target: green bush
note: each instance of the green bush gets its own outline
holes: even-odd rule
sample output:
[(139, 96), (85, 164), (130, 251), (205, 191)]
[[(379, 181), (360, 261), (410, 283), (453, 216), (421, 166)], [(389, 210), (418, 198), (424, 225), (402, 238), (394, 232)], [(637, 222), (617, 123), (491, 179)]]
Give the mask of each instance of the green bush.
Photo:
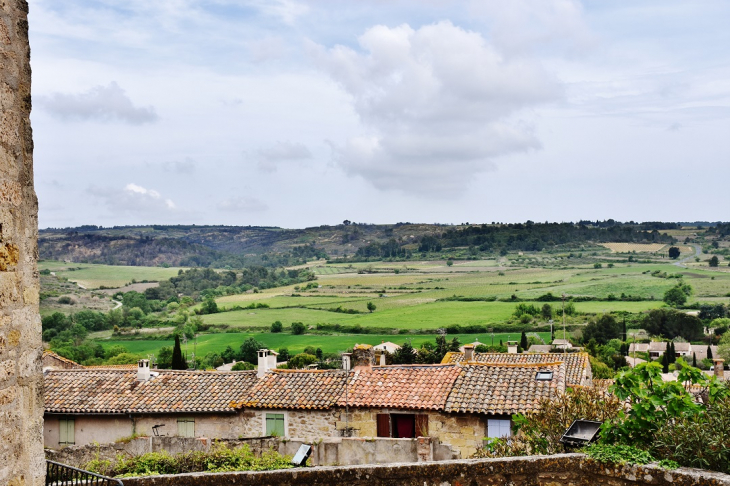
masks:
[(193, 451), (180, 454), (172, 455), (165, 451), (145, 454), (129, 458), (120, 455), (113, 464), (108, 461), (95, 460), (88, 463), (83, 467), (90, 471), (114, 477), (123, 477), (144, 476), (166, 474), (178, 474), (194, 472), (258, 471), (289, 468), (293, 467), (290, 456), (283, 456), (272, 450), (265, 452), (259, 457), (255, 456), (247, 445), (235, 449), (231, 449), (220, 443), (215, 443), (209, 452)]
[(654, 457), (646, 450), (639, 449), (633, 446), (625, 445), (599, 444), (595, 442), (582, 450), (591, 458), (599, 462), (606, 463), (644, 465), (655, 461)]
[(660, 426), (656, 433), (653, 448), (657, 456), (671, 460), (683, 466), (720, 471), (726, 473), (730, 473), (730, 415), (730, 397), (716, 402), (704, 413), (679, 417)]

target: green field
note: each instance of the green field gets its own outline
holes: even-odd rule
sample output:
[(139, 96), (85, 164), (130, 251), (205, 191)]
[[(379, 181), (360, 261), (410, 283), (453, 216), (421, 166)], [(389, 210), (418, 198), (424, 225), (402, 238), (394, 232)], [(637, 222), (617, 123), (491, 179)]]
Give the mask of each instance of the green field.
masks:
[[(217, 298), (220, 309), (262, 303), (269, 308), (244, 309), (202, 316), (205, 323), (217, 326), (218, 334), (201, 334), (198, 338), (198, 356), (221, 350), (228, 345), (236, 347), (248, 336), (252, 336), (274, 349), (285, 347), (296, 353), (308, 346), (320, 347), (327, 352), (343, 351), (358, 343), (375, 344), (385, 339), (401, 344), (407, 338), (417, 346), (426, 341), (433, 341), (435, 335), (397, 334), (398, 331), (433, 331), (453, 325), (481, 325), (489, 327), (511, 321), (516, 304), (512, 302), (484, 301), (438, 301), (453, 296), (502, 299), (514, 296), (540, 307), (544, 304), (533, 300), (545, 294), (606, 298), (625, 294), (653, 300), (635, 301), (595, 301), (574, 303), (579, 316), (572, 319), (573, 325), (586, 323), (594, 314), (616, 311), (641, 312), (662, 306), (663, 293), (680, 280), (668, 277), (679, 274), (695, 289), (691, 300), (729, 303), (730, 273), (724, 269), (684, 268), (663, 261), (647, 264), (616, 262), (613, 267), (594, 268), (594, 264), (580, 259), (574, 266), (566, 266), (564, 255), (539, 253), (490, 260), (457, 261), (450, 268), (444, 261), (422, 262), (383, 262), (328, 265), (321, 261), (310, 264), (318, 275), (317, 288), (304, 290), (295, 285)], [(40, 266), (89, 287), (124, 285), (132, 280), (160, 280), (177, 274), (177, 268), (121, 267), (53, 262), (41, 262)], [(288, 333), (272, 334), (260, 332), (278, 320), (287, 328), (293, 322), (302, 322), (316, 330), (317, 324), (352, 326), (359, 325), (379, 334), (309, 334), (294, 336)], [(173, 342), (164, 340), (129, 340), (99, 338), (104, 347), (120, 343), (136, 354), (150, 354)], [(546, 323), (544, 318), (538, 317), (523, 327), (528, 331)], [(459, 335), (461, 341), (485, 340), (487, 336)], [(356, 314), (333, 312), (338, 307), (357, 310)], [(367, 311), (368, 301), (378, 307), (372, 314)], [(560, 302), (550, 302), (555, 310), (560, 309)], [(508, 340), (505, 333), (494, 339)], [(68, 267), (82, 267), (72, 271)]]
[[(187, 353), (197, 352), (197, 356), (202, 357), (211, 352), (222, 352), (228, 345), (237, 350), (246, 338), (253, 337), (268, 347), (275, 350), (285, 347), (292, 353), (298, 353), (303, 351), (305, 347), (309, 346), (322, 348), (323, 352), (343, 352), (357, 344), (369, 344), (374, 345), (386, 341), (402, 344), (408, 339), (415, 348), (428, 341), (435, 342), (435, 335), (410, 335), (406, 336), (394, 334), (374, 335), (313, 335), (309, 334), (299, 335), (293, 335), (285, 333), (224, 333), (222, 334), (204, 334), (199, 336), (196, 345), (190, 340), (187, 344)], [(118, 340), (99, 340), (103, 347), (107, 348), (116, 345), (122, 345), (131, 353), (143, 356), (150, 354), (156, 354), (162, 346), (173, 346), (174, 342), (170, 340)], [(458, 338), (462, 344), (469, 343), (478, 340), (489, 345), (492, 341), (492, 336), (488, 334), (481, 335), (449, 335), (448, 339)], [(520, 334), (494, 333), (494, 341), (497, 345), (500, 339), (504, 341), (511, 340), (519, 340)], [(544, 341), (550, 338), (549, 333), (538, 333)], [(182, 345), (184, 353), (186, 345)]]
[(88, 289), (97, 289), (101, 287), (114, 288), (126, 285), (134, 280), (140, 283), (144, 280), (151, 281), (165, 280), (178, 274), (179, 268), (175, 267), (164, 268), (160, 267), (116, 266), (79, 263), (68, 263), (43, 260), (38, 263), (39, 270), (49, 270), (59, 277), (63, 277)]

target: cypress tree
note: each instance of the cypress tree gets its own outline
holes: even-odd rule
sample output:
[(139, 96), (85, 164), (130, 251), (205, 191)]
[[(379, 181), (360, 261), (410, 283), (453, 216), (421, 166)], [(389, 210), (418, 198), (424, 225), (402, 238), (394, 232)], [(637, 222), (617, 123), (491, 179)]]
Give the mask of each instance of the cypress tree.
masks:
[(667, 352), (665, 352), (662, 357), (662, 359), (661, 363), (663, 367), (662, 373), (668, 373), (669, 371), (669, 357)]
[(692, 366), (696, 368), (697, 366), (696, 353), (693, 352), (693, 355)]
[(668, 361), (670, 364), (675, 362), (676, 360), (676, 355), (675, 351), (674, 344), (671, 340), (667, 345), (667, 349), (666, 353), (670, 355)]
[(626, 319), (624, 316), (623, 323), (623, 340), (626, 341), (627, 341), (628, 338), (627, 333)]
[(707, 359), (713, 360), (712, 350), (711, 352), (711, 347), (712, 346), (708, 345), (707, 350)]
[(528, 340), (525, 332), (523, 331), (521, 335), (520, 346), (522, 349), (523, 350), (527, 350), (528, 346)]
[(172, 364), (171, 368), (177, 370), (183, 370), (187, 369), (187, 364), (183, 358), (181, 348), (179, 335), (175, 335), (175, 342), (172, 357)]

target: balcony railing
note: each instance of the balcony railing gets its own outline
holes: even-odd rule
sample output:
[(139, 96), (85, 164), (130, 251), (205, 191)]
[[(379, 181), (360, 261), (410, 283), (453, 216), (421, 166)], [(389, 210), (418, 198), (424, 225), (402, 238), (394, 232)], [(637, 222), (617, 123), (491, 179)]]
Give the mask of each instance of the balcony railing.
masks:
[(121, 480), (106, 477), (87, 471), (52, 461), (47, 460), (46, 486), (124, 486)]

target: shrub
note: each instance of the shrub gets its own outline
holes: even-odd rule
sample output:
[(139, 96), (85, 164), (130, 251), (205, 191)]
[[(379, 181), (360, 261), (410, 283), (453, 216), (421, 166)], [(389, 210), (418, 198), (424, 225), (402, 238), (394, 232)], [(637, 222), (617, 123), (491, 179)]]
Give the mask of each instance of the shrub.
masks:
[(291, 330), (292, 334), (296, 335), (300, 335), (305, 333), (306, 329), (305, 325), (301, 322), (293, 322), (291, 325)]
[(654, 457), (648, 451), (627, 445), (596, 444), (596, 443), (584, 448), (583, 451), (591, 458), (599, 462), (607, 463), (644, 465), (655, 461)]
[(273, 323), (272, 324), (270, 329), (272, 333), (277, 333), (282, 332), (283, 328), (283, 324), (279, 321), (278, 320)]
[(233, 371), (241, 371), (252, 370), (255, 368), (252, 364), (245, 361), (240, 361), (233, 365), (234, 366), (230, 369)]
[(657, 456), (674, 461), (683, 466), (719, 471), (730, 474), (730, 450), (727, 446), (730, 442), (730, 397), (712, 404), (705, 413), (680, 417), (662, 424), (656, 433), (653, 448)]
[(291, 468), (291, 456), (283, 456), (272, 450), (264, 452), (257, 458), (251, 451), (247, 444), (239, 448), (231, 449), (220, 443), (215, 443), (209, 452), (193, 451), (180, 454), (172, 455), (167, 452), (154, 452), (128, 458), (120, 455), (114, 464), (110, 465), (107, 461), (92, 461), (83, 466), (91, 471), (115, 477), (127, 477), (166, 474), (178, 474), (196, 472), (256, 471)]

